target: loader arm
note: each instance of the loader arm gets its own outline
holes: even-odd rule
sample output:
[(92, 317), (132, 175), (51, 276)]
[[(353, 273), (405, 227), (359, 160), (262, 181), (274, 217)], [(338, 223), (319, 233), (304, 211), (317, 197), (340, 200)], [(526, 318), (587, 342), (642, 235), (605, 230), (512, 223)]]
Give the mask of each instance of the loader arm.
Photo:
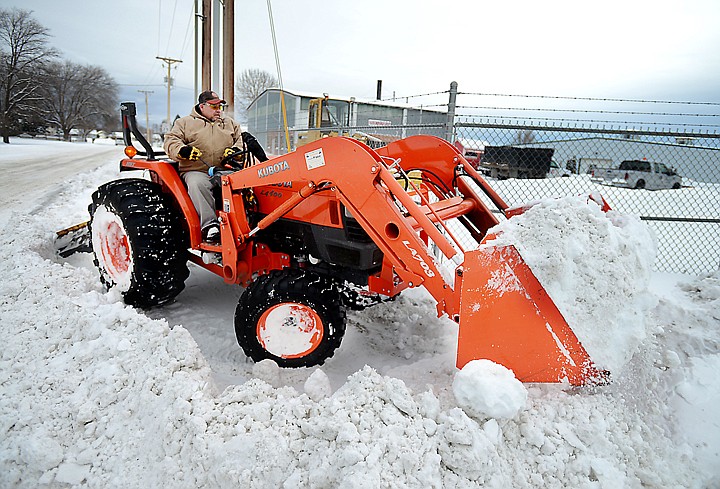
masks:
[[(448, 263), (456, 256), (456, 264), (462, 263), (462, 251), (458, 242), (439, 229), (445, 220), (451, 217), (465, 216), (481, 238), (497, 221), (468, 183), (456, 188), (458, 166), (462, 167), (464, 160), (451, 145), (430, 135), (406, 139), (410, 147), (396, 145), (382, 154), (354, 139), (340, 137), (328, 138), (305, 145), (299, 150), (234, 173), (224, 178), (224, 219), (235, 229), (239, 229), (241, 223), (231, 223), (239, 213), (234, 207), (240, 199), (229, 198), (243, 189), (292, 184), (292, 188), (312, 188), (332, 191), (385, 255), (386, 269), (370, 278), (370, 289), (388, 295), (395, 295), (407, 287), (425, 286), (438, 302), (438, 315), (445, 314), (459, 321), (460, 295), (454, 283), (462, 273), (462, 269), (443, 273), (438, 262), (429, 250), (430, 242), (438, 248)], [(395, 168), (399, 159), (401, 169), (424, 171), (423, 176), (436, 189), (434, 202), (418, 202), (398, 182)], [(267, 219), (278, 219), (313, 192), (306, 191), (307, 195), (297, 199)], [(239, 239), (245, 242), (251, 238), (252, 230)]]

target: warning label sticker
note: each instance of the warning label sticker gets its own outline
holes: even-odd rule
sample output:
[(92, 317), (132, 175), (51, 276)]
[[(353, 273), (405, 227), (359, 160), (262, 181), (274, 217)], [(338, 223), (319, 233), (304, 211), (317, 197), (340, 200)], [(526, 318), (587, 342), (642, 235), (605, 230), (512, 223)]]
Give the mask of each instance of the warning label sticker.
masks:
[(325, 161), (322, 148), (318, 148), (318, 149), (305, 153), (305, 157), (307, 169), (311, 170), (325, 165)]

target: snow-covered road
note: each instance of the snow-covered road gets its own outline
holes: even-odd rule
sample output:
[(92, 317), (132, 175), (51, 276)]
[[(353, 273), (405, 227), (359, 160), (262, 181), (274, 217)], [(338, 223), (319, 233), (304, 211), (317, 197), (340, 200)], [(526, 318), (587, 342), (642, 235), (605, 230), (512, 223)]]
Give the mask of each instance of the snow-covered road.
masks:
[[(119, 160), (122, 156), (122, 146), (96, 144), (85, 144), (51, 141), (15, 139), (13, 143), (19, 150), (0, 144), (0, 223), (10, 207), (22, 206), (30, 213), (41, 212), (44, 206), (54, 199), (64, 182), (82, 172), (90, 173), (114, 157)], [(40, 153), (36, 152), (38, 147), (46, 150)]]

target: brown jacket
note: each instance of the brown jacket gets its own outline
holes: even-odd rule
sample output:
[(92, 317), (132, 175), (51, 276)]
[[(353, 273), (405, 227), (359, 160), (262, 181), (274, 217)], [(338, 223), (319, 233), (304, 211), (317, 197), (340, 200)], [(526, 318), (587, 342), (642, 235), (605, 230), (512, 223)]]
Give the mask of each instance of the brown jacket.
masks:
[[(163, 147), (168, 156), (179, 163), (179, 172), (196, 171), (207, 172), (209, 167), (219, 165), (223, 157), (224, 150), (229, 147), (242, 147), (242, 133), (240, 125), (230, 117), (222, 117), (219, 121), (213, 122), (202, 116), (196, 105), (189, 115), (176, 120), (170, 132), (165, 135)], [(187, 145), (198, 148), (202, 153), (199, 160), (194, 161), (182, 159), (178, 154), (178, 150)]]

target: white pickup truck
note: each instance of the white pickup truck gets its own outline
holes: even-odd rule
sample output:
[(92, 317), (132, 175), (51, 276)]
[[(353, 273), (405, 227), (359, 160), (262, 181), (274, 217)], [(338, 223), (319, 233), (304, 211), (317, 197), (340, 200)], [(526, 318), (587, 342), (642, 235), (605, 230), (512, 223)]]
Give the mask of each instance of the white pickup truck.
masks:
[(679, 189), (682, 185), (682, 177), (677, 174), (674, 169), (667, 167), (664, 163), (651, 162), (644, 160), (627, 160), (622, 162), (617, 169), (609, 168), (595, 168), (591, 174), (591, 180), (603, 184), (623, 187), (628, 188), (653, 190), (666, 189)]

